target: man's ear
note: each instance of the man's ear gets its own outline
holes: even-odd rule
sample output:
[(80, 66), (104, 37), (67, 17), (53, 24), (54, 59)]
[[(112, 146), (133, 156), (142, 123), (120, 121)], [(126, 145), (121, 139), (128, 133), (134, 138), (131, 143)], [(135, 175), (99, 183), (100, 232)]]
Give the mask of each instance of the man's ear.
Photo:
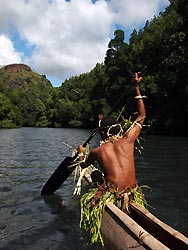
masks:
[(104, 135), (104, 131), (100, 130), (100, 134), (101, 136)]

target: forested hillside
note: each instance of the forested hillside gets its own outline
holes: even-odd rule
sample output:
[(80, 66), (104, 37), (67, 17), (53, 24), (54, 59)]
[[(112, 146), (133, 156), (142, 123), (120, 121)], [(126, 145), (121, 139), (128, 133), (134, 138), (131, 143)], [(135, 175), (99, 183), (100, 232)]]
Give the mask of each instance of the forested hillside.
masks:
[(134, 30), (131, 35), (130, 40), (128, 44), (124, 42), (124, 33), (121, 29), (114, 32), (114, 38), (109, 42), (108, 49), (104, 54), (104, 64), (98, 63), (92, 71), (68, 79), (58, 88), (54, 88), (46, 78), (34, 72), (27, 66), (16, 70), (9, 70), (5, 67), (0, 69), (0, 127), (9, 127), (32, 126), (43, 127), (47, 126), (54, 127), (82, 127), (87, 128), (96, 126), (96, 118), (99, 113), (107, 114), (110, 109), (123, 92), (127, 89), (127, 93), (119, 106), (119, 110), (122, 106), (126, 107), (123, 115), (128, 118), (136, 109), (134, 97), (134, 92), (130, 91), (132, 74), (136, 71), (142, 71), (144, 79), (141, 87), (142, 93), (148, 97), (145, 101), (146, 105), (147, 117), (146, 123), (151, 125), (148, 132), (153, 133), (171, 135), (188, 135), (186, 128), (188, 115), (188, 31), (188, 2), (185, 0), (174, 0), (164, 13), (162, 13), (151, 21), (147, 21), (144, 28), (138, 31)]
[(0, 68), (0, 127), (9, 128), (13, 127), (30, 126), (39, 126), (41, 127), (51, 125), (50, 122), (51, 110), (53, 107), (53, 102), (52, 97), (54, 89), (50, 82), (46, 78), (44, 75), (42, 76), (32, 71), (29, 66), (21, 64), (12, 64)]

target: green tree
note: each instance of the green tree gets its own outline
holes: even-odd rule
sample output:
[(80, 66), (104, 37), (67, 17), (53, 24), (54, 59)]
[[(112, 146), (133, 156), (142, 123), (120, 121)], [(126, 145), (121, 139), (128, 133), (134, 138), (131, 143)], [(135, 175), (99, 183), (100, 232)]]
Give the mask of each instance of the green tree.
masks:
[(108, 78), (107, 93), (107, 99), (109, 104), (112, 105), (114, 101), (115, 100), (119, 97), (120, 93), (122, 93), (128, 85), (132, 76), (132, 73), (129, 62), (129, 56), (128, 52), (129, 48), (129, 45), (124, 42), (124, 32), (121, 30), (116, 30), (114, 33), (114, 38), (110, 40), (106, 54), (105, 60), (104, 60), (107, 78)]
[(10, 100), (2, 93), (0, 91), (0, 127), (5, 128), (18, 127), (22, 126), (22, 116), (18, 108), (13, 105), (12, 104)]

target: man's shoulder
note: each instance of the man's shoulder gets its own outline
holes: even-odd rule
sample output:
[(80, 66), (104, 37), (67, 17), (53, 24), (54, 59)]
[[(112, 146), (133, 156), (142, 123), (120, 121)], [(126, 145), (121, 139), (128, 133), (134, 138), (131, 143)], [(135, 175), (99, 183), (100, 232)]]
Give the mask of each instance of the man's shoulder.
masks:
[(124, 136), (117, 141), (119, 143), (115, 143), (118, 145), (116, 146), (126, 145), (130, 145), (134, 143), (132, 139), (128, 136)]
[(113, 144), (111, 143), (105, 143), (97, 147), (92, 150), (94, 153), (98, 154), (107, 150), (112, 147)]
[(91, 152), (95, 154), (96, 153), (100, 151), (101, 151), (102, 147), (103, 146), (98, 146), (94, 148), (93, 148)]

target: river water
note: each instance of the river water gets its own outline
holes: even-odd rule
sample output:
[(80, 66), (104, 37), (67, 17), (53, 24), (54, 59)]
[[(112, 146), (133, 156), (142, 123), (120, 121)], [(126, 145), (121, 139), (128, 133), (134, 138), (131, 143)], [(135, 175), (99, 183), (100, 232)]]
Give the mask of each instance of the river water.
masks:
[[(29, 128), (22, 128), (18, 129), (0, 129), (0, 250), (76, 250), (80, 249), (85, 250), (99, 250), (102, 248), (98, 245), (90, 245), (88, 234), (79, 229), (79, 221), (80, 217), (79, 202), (80, 197), (72, 195), (74, 189), (73, 176), (69, 177), (56, 194), (43, 197), (40, 194), (41, 189), (46, 181), (64, 158), (71, 155), (71, 150), (65, 143), (75, 148), (89, 137), (91, 131), (78, 129)], [(135, 153), (137, 180), (140, 185), (147, 185), (151, 187), (152, 191), (146, 190), (145, 195), (151, 208), (149, 210), (166, 223), (188, 236), (188, 187), (187, 183), (188, 175), (188, 138), (178, 137), (144, 136), (142, 143), (144, 148), (141, 154)], [(96, 136), (91, 143), (91, 147), (98, 145), (99, 136)]]

